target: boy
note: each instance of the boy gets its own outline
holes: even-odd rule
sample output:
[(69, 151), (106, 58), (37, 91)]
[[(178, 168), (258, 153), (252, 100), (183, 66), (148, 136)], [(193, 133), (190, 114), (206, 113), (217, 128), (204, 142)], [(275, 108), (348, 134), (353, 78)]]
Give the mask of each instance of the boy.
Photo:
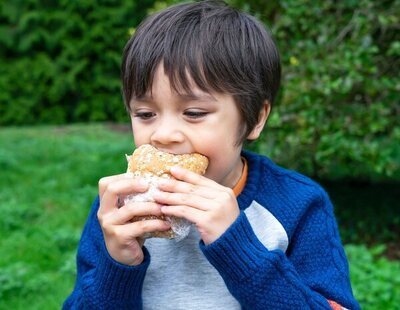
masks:
[[(317, 184), (302, 175), (280, 168), (265, 157), (242, 150), (243, 141), (257, 139), (263, 129), (279, 87), (280, 77), (280, 60), (275, 44), (262, 24), (252, 17), (213, 0), (173, 6), (150, 17), (140, 26), (125, 47), (122, 68), (123, 88), (125, 103), (130, 113), (135, 145), (150, 144), (163, 151), (176, 154), (197, 152), (208, 157), (210, 165), (203, 177), (178, 167), (170, 170), (176, 180), (167, 180), (159, 185), (160, 192), (153, 203), (136, 203), (119, 207), (119, 196), (146, 191), (148, 186), (123, 174), (102, 178), (99, 183), (99, 198), (94, 202), (79, 245), (77, 261), (78, 275), (74, 290), (64, 304), (64, 308), (125, 309), (322, 309), (360, 308), (352, 295), (347, 263), (328, 196)], [(159, 219), (131, 223), (132, 217), (163, 214), (185, 218), (194, 224), (189, 236), (180, 242), (163, 239), (141, 239), (145, 233), (170, 229), (169, 224)]]

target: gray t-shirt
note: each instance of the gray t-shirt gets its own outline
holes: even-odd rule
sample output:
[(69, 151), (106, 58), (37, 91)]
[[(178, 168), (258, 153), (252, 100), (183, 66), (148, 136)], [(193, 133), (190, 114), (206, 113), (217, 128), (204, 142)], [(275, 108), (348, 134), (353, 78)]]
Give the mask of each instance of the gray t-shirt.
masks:
[(179, 242), (172, 240), (153, 238), (145, 241), (145, 245), (151, 256), (151, 262), (147, 271), (143, 286), (143, 307), (145, 310), (152, 309), (178, 310), (213, 309), (241, 309), (240, 305), (236, 300), (229, 292), (222, 278), (217, 271), (207, 260), (204, 256), (199, 247), (199, 243), (200, 237), (195, 227), (192, 226), (188, 237)]

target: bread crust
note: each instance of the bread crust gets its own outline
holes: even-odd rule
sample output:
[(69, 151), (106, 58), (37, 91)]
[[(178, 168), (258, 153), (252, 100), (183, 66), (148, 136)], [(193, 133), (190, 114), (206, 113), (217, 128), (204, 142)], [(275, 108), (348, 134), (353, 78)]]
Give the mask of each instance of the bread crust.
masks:
[[(208, 166), (208, 158), (198, 153), (184, 154), (179, 155), (163, 152), (148, 144), (145, 144), (136, 149), (131, 156), (127, 156), (128, 162), (127, 172), (132, 173), (134, 177), (141, 177), (148, 180), (150, 183), (154, 183), (159, 178), (173, 178), (169, 170), (174, 166), (179, 166), (203, 176)], [(176, 237), (175, 232), (171, 229), (167, 231), (156, 232), (146, 235), (146, 239), (152, 237), (172, 239)], [(151, 219), (157, 219), (166, 220), (165, 216), (150, 216), (133, 217), (132, 221), (146, 220)], [(173, 218), (169, 218), (172, 226), (175, 223), (179, 223), (179, 219)], [(146, 201), (154, 201), (151, 197), (147, 197)]]
[(148, 144), (145, 144), (135, 150), (128, 163), (128, 172), (132, 172), (136, 176), (154, 176), (170, 178), (171, 177), (170, 170), (172, 167), (177, 165), (193, 172), (203, 175), (205, 172), (208, 165), (208, 161), (207, 157), (197, 153), (185, 154), (177, 155), (169, 153), (163, 152)]

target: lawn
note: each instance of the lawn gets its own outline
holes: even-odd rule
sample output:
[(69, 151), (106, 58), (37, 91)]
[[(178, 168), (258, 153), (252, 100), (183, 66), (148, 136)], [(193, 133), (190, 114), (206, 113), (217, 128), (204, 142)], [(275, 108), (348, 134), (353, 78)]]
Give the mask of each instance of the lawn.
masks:
[[(15, 128), (0, 128), (0, 236), (0, 309), (59, 309), (63, 301), (73, 288), (75, 276), (75, 256), (77, 244), (91, 203), (97, 192), (97, 182), (100, 177), (123, 172), (126, 166), (124, 154), (133, 150), (132, 138), (129, 132), (116, 130), (107, 125), (72, 125), (63, 127), (54, 126)], [(382, 254), (385, 250), (384, 245), (367, 248), (362, 245), (348, 244), (345, 249), (349, 257), (354, 292), (364, 309), (397, 309), (400, 302), (400, 261), (388, 261)]]

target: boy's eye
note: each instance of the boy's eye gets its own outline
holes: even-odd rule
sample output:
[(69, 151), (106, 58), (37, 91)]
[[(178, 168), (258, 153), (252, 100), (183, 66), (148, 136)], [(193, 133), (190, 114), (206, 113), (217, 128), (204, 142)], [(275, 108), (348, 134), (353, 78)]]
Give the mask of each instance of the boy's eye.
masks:
[(195, 119), (203, 117), (207, 115), (208, 113), (209, 112), (201, 111), (194, 111), (188, 110), (190, 111), (186, 111), (185, 110), (184, 115), (190, 118)]
[(136, 112), (134, 115), (134, 117), (141, 118), (139, 119), (147, 120), (155, 116), (155, 113), (151, 112)]

